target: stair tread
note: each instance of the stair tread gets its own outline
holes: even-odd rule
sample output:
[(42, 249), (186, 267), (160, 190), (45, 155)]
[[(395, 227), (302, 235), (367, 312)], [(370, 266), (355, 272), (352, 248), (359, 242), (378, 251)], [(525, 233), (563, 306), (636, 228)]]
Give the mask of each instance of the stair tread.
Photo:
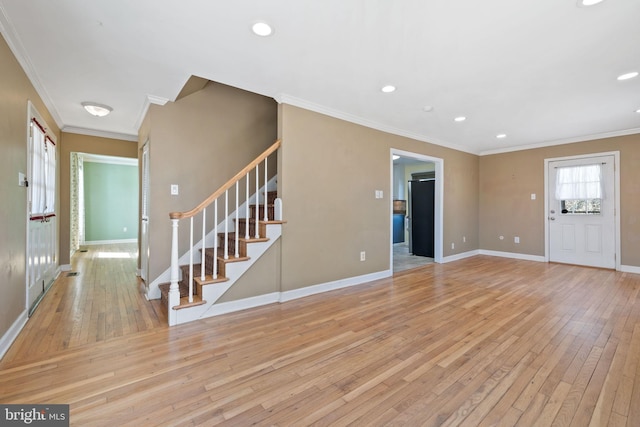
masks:
[(173, 310), (177, 310), (184, 309), (191, 307), (202, 305), (206, 304), (206, 300), (202, 300), (202, 298), (198, 295), (193, 295), (193, 301), (191, 302), (188, 301), (188, 296), (184, 297), (181, 297), (179, 305), (172, 307)]
[(204, 280), (202, 280), (199, 276), (194, 279), (198, 285), (202, 285), (200, 286), (219, 283), (225, 282), (229, 280), (228, 278), (220, 275), (219, 274), (217, 278), (215, 278), (214, 279), (212, 275), (206, 275)]

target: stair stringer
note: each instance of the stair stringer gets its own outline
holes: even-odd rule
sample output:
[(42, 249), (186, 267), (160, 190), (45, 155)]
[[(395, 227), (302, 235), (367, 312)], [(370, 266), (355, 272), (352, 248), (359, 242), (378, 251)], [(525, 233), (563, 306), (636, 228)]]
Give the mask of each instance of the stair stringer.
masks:
[(177, 324), (185, 323), (204, 318), (211, 317), (218, 314), (212, 308), (221, 296), (236, 283), (239, 278), (280, 238), (282, 230), (282, 224), (266, 224), (266, 232), (268, 241), (252, 242), (247, 244), (247, 254), (249, 260), (238, 262), (229, 263), (225, 266), (227, 281), (215, 284), (203, 286), (203, 292), (202, 299), (207, 303), (200, 305), (176, 310), (176, 316)]

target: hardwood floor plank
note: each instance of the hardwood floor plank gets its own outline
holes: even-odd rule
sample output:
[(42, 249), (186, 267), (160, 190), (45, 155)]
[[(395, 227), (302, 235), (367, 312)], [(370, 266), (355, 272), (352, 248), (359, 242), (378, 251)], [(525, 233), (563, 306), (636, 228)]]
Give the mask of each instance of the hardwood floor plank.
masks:
[(214, 425), (391, 425), (540, 426), (559, 425), (640, 425), (640, 280), (640, 275), (562, 265), (480, 256), (445, 264), (432, 264), (385, 279), (279, 304), (274, 304), (168, 328), (165, 312), (157, 302), (145, 300), (135, 273), (135, 247), (104, 247), (75, 255), (71, 265), (80, 275), (59, 278), (0, 363), (0, 401), (4, 403), (70, 403), (72, 425), (173, 425), (177, 426)]

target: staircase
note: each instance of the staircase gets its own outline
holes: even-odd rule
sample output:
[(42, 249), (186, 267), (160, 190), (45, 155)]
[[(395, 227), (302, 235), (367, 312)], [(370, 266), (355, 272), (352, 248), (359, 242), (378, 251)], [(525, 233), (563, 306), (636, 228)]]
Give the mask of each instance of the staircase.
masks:
[[(215, 303), (268, 249), (281, 236), (282, 216), (282, 205), (276, 191), (267, 191), (267, 163), (269, 156), (279, 148), (280, 142), (278, 141), (192, 211), (171, 213), (172, 229), (171, 281), (159, 285), (161, 300), (167, 311), (170, 326), (216, 315)], [(179, 266), (178, 230), (181, 219), (190, 219), (190, 237), (187, 251), (189, 262)], [(249, 184), (255, 182), (255, 188), (259, 189), (260, 171), (258, 166), (263, 163), (264, 185), (263, 197), (259, 197), (260, 192), (256, 192), (255, 201), (251, 200), (249, 192)], [(199, 243), (194, 244), (193, 218), (201, 215), (202, 229), (202, 237)], [(207, 206), (212, 206), (215, 214), (214, 226), (212, 230), (206, 230), (206, 210)], [(235, 189), (235, 211), (229, 216), (229, 191)], [(220, 226), (217, 222), (219, 198), (224, 209), (223, 220)], [(245, 187), (245, 202), (239, 207), (240, 183)], [(196, 257), (200, 262), (193, 262)]]

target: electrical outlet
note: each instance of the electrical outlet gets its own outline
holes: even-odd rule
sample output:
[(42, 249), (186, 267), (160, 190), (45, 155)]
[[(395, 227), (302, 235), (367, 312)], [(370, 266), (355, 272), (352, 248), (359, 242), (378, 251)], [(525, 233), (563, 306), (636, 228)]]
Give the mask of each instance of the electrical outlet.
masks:
[(361, 251), (360, 254), (360, 261), (365, 261), (366, 259), (366, 253), (365, 251)]
[(466, 236), (463, 236), (463, 243), (466, 243)]
[(515, 236), (514, 239), (514, 243), (519, 244), (520, 242), (520, 240), (518, 236)]
[(123, 227), (123, 232), (127, 232), (128, 228), (127, 230), (127, 227)]
[(451, 249), (455, 249), (455, 243), (452, 242), (451, 245)]

